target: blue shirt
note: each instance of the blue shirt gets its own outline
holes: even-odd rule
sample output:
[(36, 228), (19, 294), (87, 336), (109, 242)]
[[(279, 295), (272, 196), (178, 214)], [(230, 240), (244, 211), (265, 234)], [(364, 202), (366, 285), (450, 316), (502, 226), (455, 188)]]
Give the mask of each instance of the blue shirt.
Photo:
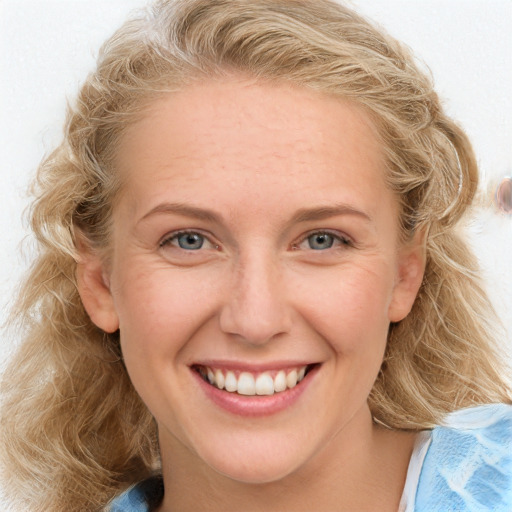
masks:
[(132, 487), (115, 499), (110, 505), (109, 512), (151, 512), (155, 507), (159, 505), (163, 497), (164, 488), (161, 478), (156, 477), (144, 481)]
[(464, 409), (448, 415), (441, 425), (428, 432), (421, 432), (409, 466), (402, 502), (403, 512), (512, 512), (512, 405), (496, 404)]
[[(399, 511), (408, 512), (512, 512), (512, 406), (502, 404), (486, 405), (465, 409), (449, 414), (440, 426), (420, 433), (412, 455)], [(158, 505), (163, 496), (163, 485), (160, 479), (155, 478), (136, 485), (115, 499), (111, 505), (110, 512), (149, 512)]]

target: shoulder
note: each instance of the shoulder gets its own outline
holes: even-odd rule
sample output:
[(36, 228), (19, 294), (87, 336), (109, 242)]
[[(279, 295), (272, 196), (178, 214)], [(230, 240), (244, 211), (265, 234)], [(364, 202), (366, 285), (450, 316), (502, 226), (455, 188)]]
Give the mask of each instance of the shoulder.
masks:
[(423, 463), (416, 493), (415, 508), (417, 512), (442, 510), (463, 512), (492, 510), (498, 512), (510, 512), (512, 508), (512, 405), (496, 404), (476, 407), (462, 410), (449, 414), (443, 423), (432, 430), (429, 444)]
[(129, 489), (112, 501), (109, 507), (107, 508), (108, 512), (151, 512), (162, 500), (164, 491), (162, 479), (157, 476), (139, 483)]

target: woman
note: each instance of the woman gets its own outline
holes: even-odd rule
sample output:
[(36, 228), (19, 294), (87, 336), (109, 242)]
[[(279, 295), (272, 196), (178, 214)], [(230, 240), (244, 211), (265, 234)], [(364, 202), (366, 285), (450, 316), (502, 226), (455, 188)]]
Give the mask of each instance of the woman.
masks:
[(27, 328), (26, 341), (7, 374), (2, 435), (17, 497), (30, 510), (248, 510), (509, 510), (512, 505), (511, 426), (510, 396), (490, 333), (493, 311), (478, 281), (476, 265), (457, 226), (475, 194), (478, 170), (466, 135), (444, 114), (431, 84), (402, 46), (348, 9), (329, 1), (186, 0), (157, 2), (146, 15), (128, 22), (105, 44), (96, 71), (87, 80), (69, 113), (65, 140), (40, 167), (31, 223), (42, 248), (22, 291), (17, 311)]

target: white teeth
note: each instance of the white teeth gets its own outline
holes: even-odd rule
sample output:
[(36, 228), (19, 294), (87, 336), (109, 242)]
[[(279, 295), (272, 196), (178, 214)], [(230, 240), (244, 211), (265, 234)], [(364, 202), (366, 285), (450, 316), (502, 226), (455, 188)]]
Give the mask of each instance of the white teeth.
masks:
[(289, 388), (294, 388), (297, 383), (297, 377), (298, 375), (296, 370), (292, 370), (287, 376), (286, 379), (288, 389)]
[(274, 379), (274, 390), (275, 392), (279, 392), (283, 391), (287, 389), (286, 375), (284, 371), (282, 370), (277, 373), (277, 374)]
[(274, 394), (274, 382), (270, 374), (266, 373), (261, 373), (257, 378), (255, 384), (256, 395), (270, 395)]
[(244, 395), (255, 395), (256, 393), (255, 381), (253, 375), (247, 372), (242, 372), (238, 379), (238, 393)]
[(225, 380), (224, 375), (221, 370), (218, 370), (218, 368), (215, 372), (214, 377), (215, 375), (215, 382), (216, 386), (220, 389), (224, 389), (225, 384)]
[(229, 371), (226, 373), (225, 384), (225, 389), (230, 392), (234, 392), (237, 391), (238, 385), (238, 383), (236, 377), (233, 372)]
[(308, 367), (304, 366), (299, 368), (286, 371), (282, 370), (278, 371), (272, 379), (271, 372), (268, 371), (255, 375), (249, 372), (241, 372), (237, 378), (234, 371), (225, 371), (218, 369), (213, 369), (209, 367), (204, 367), (199, 371), (207, 381), (221, 390), (224, 389), (229, 392), (236, 392), (241, 395), (251, 396), (258, 395), (272, 395), (295, 387), (305, 376)]

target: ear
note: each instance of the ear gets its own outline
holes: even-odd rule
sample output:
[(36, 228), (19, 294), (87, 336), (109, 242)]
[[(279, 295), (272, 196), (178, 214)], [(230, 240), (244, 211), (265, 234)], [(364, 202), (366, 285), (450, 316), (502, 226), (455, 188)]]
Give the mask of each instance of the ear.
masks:
[(83, 304), (92, 322), (99, 328), (108, 333), (112, 333), (118, 330), (119, 326), (119, 321), (111, 293), (108, 279), (104, 262), (96, 250), (95, 252), (84, 239), (83, 235), (79, 235), (78, 245), (79, 257), (77, 264), (77, 278), (78, 290)]
[(388, 312), (388, 317), (391, 322), (398, 322), (404, 319), (411, 310), (421, 285), (423, 278), (426, 264), (425, 233), (423, 232), (417, 232), (411, 241), (406, 243), (399, 249), (397, 271), (397, 276)]

